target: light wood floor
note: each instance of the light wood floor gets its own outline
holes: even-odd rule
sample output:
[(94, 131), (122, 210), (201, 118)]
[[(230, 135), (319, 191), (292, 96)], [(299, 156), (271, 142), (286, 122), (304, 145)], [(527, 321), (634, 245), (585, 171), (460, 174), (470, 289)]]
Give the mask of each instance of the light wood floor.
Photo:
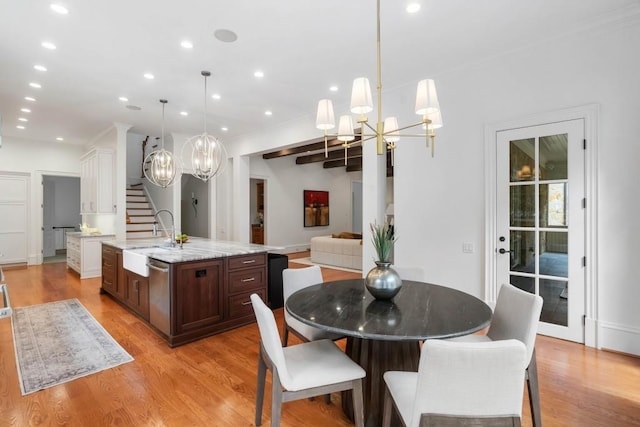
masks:
[[(13, 307), (18, 307), (76, 297), (134, 358), (134, 362), (22, 397), (18, 384), (10, 319), (0, 320), (0, 426), (252, 426), (254, 419), (258, 334), (255, 324), (176, 348), (172, 350), (138, 319), (106, 296), (99, 294), (100, 279), (79, 280), (75, 273), (67, 271), (63, 263), (5, 271)], [(576, 344), (538, 336), (537, 349), (543, 421), (546, 426), (640, 426), (640, 359), (610, 352), (599, 351)], [(333, 394), (333, 405), (326, 405), (322, 399), (297, 401), (283, 404), (282, 426), (351, 426), (339, 408), (339, 394)], [(325, 281), (360, 276), (353, 273), (323, 269)], [(270, 392), (266, 392), (263, 425), (270, 425)], [(531, 425), (525, 393), (523, 401), (523, 427)], [(278, 322), (282, 322), (282, 308), (275, 313)], [(305, 267), (292, 262), (290, 267)]]

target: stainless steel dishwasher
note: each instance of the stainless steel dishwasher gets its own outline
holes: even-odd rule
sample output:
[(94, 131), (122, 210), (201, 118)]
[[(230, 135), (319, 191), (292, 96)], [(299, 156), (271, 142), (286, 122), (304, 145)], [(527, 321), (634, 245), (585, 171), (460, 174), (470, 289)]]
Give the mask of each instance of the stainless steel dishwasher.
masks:
[(149, 268), (149, 318), (150, 324), (168, 336), (170, 335), (170, 264), (153, 259), (147, 258), (147, 265)]

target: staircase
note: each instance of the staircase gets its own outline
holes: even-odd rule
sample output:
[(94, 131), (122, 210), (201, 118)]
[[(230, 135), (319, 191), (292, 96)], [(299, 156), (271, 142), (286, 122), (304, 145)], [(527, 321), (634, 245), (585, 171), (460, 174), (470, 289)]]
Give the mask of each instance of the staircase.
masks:
[(148, 201), (141, 184), (132, 184), (126, 191), (126, 231), (127, 239), (148, 238), (153, 237), (153, 233), (154, 213), (150, 204)]

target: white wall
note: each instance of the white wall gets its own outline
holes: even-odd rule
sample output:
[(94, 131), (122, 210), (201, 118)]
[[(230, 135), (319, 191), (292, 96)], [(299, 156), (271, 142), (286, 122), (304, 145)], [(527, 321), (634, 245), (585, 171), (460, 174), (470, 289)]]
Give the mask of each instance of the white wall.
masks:
[[(597, 263), (597, 332), (598, 346), (640, 355), (640, 311), (636, 307), (640, 297), (637, 274), (630, 258), (640, 234), (638, 183), (635, 172), (640, 154), (640, 129), (637, 78), (640, 73), (640, 57), (637, 53), (640, 39), (640, 17), (637, 13), (608, 21), (605, 26), (551, 40), (478, 63), (435, 75), (445, 126), (437, 132), (435, 158), (431, 158), (422, 141), (400, 140), (396, 154), (394, 194), (396, 230), (399, 238), (395, 250), (395, 263), (405, 265), (420, 265), (425, 269), (426, 280), (457, 288), (481, 297), (484, 289), (484, 232), (485, 228), (484, 169), (484, 129), (486, 125), (550, 111), (595, 103), (600, 105), (597, 183), (597, 259), (587, 261)], [(279, 129), (266, 129), (259, 135), (246, 136), (233, 144), (233, 155), (244, 155), (276, 148), (270, 141), (302, 141), (316, 136), (311, 110), (308, 116)], [(413, 121), (410, 101), (413, 84), (385, 93), (385, 112), (396, 112), (403, 123)], [(288, 207), (295, 205), (282, 183), (275, 191)], [(462, 242), (473, 242), (476, 251), (470, 254), (462, 252)], [(376, 216), (365, 207), (363, 225)], [(300, 242), (309, 240), (308, 232), (295, 237)], [(364, 183), (365, 199), (374, 190)], [(246, 179), (241, 173), (232, 179)], [(227, 215), (238, 215), (234, 210)]]
[[(362, 179), (359, 173), (346, 173), (343, 168), (323, 169), (321, 162), (305, 165), (296, 165), (294, 156), (265, 160), (255, 155), (251, 160), (251, 174), (266, 180), (265, 187), (265, 230), (269, 245), (283, 246), (289, 251), (308, 249), (311, 237), (327, 235), (344, 231), (351, 231), (351, 181)], [(329, 191), (329, 201), (330, 213), (329, 226), (313, 227), (304, 227), (303, 218), (303, 193), (304, 189)]]

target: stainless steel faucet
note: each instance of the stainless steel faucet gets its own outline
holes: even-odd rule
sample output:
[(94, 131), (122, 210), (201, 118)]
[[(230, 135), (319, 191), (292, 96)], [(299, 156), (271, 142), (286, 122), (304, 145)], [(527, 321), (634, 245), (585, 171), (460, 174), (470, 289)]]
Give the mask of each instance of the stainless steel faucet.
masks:
[[(175, 235), (175, 223), (173, 214), (170, 210), (166, 209), (160, 209), (162, 210), (158, 210), (154, 216), (153, 233), (154, 236), (157, 236), (157, 223), (158, 215), (162, 212), (166, 212), (170, 215), (171, 221), (171, 228), (172, 226), (171, 232), (169, 243), (171, 247), (175, 247), (176, 246)], [(166, 232), (166, 227), (165, 229), (165, 234)]]

